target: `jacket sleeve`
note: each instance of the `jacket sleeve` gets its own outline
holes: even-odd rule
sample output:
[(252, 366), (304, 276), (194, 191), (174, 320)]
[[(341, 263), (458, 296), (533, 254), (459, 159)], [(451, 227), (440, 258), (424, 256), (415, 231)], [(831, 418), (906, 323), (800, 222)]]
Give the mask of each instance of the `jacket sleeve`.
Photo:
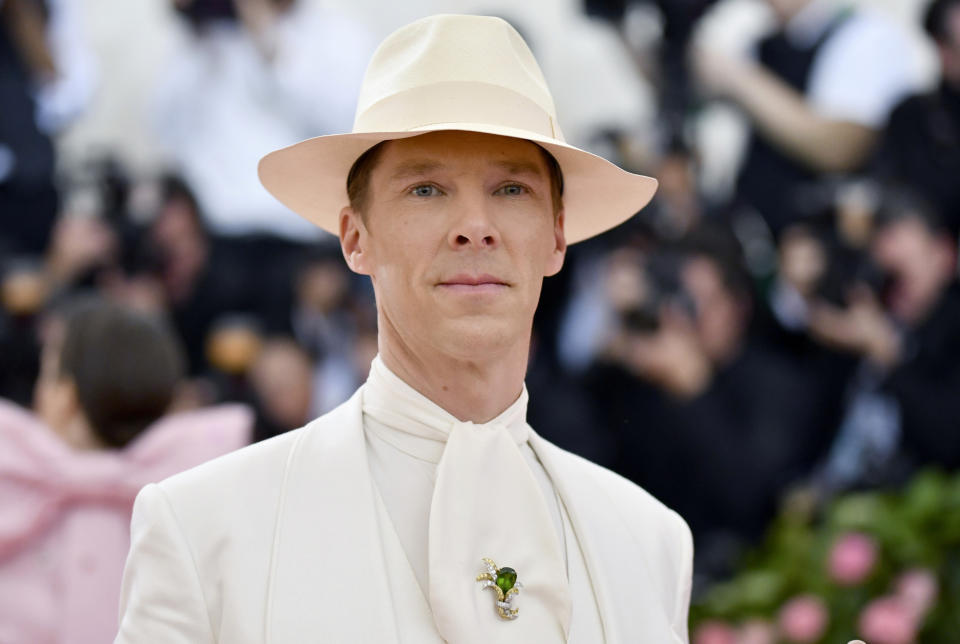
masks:
[(121, 590), (119, 631), (114, 644), (192, 644), (215, 643), (215, 639), (195, 562), (168, 497), (158, 485), (150, 484), (141, 490), (135, 501), (131, 524), (131, 546), (124, 572)]
[(680, 546), (680, 576), (678, 580), (673, 623), (673, 629), (683, 643), (687, 643), (689, 639), (688, 629), (689, 609), (692, 586), (693, 560), (694, 549), (691, 531), (686, 523), (679, 515), (675, 514), (678, 526), (678, 542)]

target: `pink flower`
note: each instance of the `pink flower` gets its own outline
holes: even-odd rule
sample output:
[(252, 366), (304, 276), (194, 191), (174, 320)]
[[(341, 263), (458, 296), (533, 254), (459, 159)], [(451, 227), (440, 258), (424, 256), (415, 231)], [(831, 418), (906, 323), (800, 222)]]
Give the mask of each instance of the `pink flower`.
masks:
[(789, 641), (804, 644), (819, 640), (825, 632), (829, 618), (829, 614), (825, 604), (820, 598), (814, 595), (800, 595), (788, 601), (781, 609), (779, 615), (779, 628), (784, 637)]
[(859, 624), (860, 635), (871, 644), (912, 644), (915, 640), (918, 623), (912, 609), (902, 600), (895, 596), (887, 596), (875, 600), (867, 605), (860, 617)]
[(854, 586), (865, 580), (873, 570), (877, 560), (878, 550), (875, 540), (867, 535), (855, 532), (842, 535), (835, 542), (829, 554), (828, 571), (831, 578), (840, 585), (847, 586)]
[(709, 620), (701, 624), (694, 633), (693, 640), (693, 644), (736, 644), (736, 634), (734, 630), (731, 626), (724, 622), (716, 620)]
[(939, 591), (937, 577), (928, 569), (916, 568), (904, 572), (895, 583), (895, 594), (912, 612), (916, 620), (920, 622), (933, 606), (936, 600)]
[(777, 638), (775, 626), (767, 621), (759, 619), (751, 619), (742, 625), (737, 633), (736, 644), (775, 644)]

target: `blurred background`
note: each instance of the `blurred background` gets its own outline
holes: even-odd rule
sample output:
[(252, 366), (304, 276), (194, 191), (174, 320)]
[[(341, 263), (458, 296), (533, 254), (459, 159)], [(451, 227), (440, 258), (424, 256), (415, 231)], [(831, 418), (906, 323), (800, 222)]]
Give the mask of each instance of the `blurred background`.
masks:
[(960, 641), (960, 293), (956, 275), (960, 217), (960, 0), (488, 0), (381, 2), (373, 0), (0, 0), (0, 642), (99, 642), (112, 638), (132, 498), (140, 486), (241, 446), (300, 426), (342, 402), (364, 381), (376, 347), (375, 311), (370, 283), (346, 270), (337, 241), (285, 209), (259, 186), (255, 164), (264, 153), (311, 136), (349, 131), (363, 72), (376, 43), (395, 28), (431, 12), (467, 12), (502, 16), (521, 31), (544, 68), (567, 141), (661, 182), (655, 202), (624, 226), (571, 248), (564, 271), (545, 282), (528, 375), (531, 425), (546, 438), (632, 479), (681, 514), (692, 527), (696, 551), (691, 633), (695, 644), (833, 643), (859, 636), (874, 644)]

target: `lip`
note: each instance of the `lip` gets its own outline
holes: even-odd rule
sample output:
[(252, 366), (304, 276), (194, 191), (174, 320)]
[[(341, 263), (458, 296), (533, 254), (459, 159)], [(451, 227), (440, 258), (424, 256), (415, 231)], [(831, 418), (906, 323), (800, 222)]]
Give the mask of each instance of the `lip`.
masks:
[(438, 284), (441, 286), (454, 286), (473, 287), (496, 286), (510, 286), (507, 282), (495, 276), (487, 274), (475, 275), (463, 274), (459, 274), (446, 279)]

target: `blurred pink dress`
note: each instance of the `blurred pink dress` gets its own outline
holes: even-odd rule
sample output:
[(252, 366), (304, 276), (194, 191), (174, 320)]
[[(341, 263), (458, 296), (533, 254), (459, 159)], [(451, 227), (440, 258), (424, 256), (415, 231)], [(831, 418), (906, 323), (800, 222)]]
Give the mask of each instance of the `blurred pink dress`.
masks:
[(74, 452), (30, 411), (0, 399), (0, 644), (98, 644), (112, 641), (117, 631), (120, 583), (129, 545), (129, 525), (134, 498), (139, 489), (249, 443), (253, 416), (245, 406), (229, 405), (171, 415), (157, 421), (124, 450)]

